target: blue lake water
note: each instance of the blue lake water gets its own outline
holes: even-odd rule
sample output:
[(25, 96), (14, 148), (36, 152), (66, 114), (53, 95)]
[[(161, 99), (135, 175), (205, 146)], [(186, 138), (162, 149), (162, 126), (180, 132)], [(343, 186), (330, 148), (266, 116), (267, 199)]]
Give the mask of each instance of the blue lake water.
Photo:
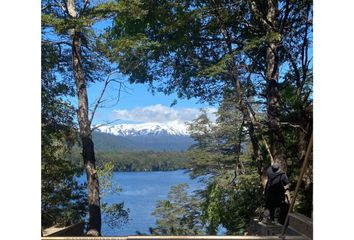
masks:
[(145, 234), (150, 234), (149, 227), (154, 227), (156, 219), (150, 213), (155, 209), (156, 203), (159, 200), (167, 199), (168, 192), (170, 191), (171, 186), (186, 183), (190, 186), (189, 191), (191, 192), (195, 190), (203, 188), (203, 184), (195, 180), (190, 179), (189, 175), (182, 170), (170, 171), (164, 172), (160, 171), (156, 172), (114, 172), (113, 177), (113, 185), (119, 185), (123, 190), (117, 194), (111, 194), (103, 197), (101, 201), (110, 203), (113, 202), (124, 202), (126, 208), (129, 208), (129, 222), (119, 229), (111, 229), (108, 225), (103, 222), (102, 227), (102, 236), (117, 236), (136, 235), (137, 230), (138, 231)]

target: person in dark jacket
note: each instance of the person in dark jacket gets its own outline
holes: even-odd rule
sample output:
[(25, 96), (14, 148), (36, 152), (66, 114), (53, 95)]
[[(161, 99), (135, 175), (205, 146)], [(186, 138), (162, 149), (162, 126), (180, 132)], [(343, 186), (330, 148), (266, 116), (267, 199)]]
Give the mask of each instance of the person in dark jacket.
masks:
[(288, 178), (285, 172), (281, 171), (279, 163), (275, 163), (267, 169), (267, 176), (268, 178), (265, 190), (266, 202), (265, 208), (269, 210), (270, 218), (270, 222), (274, 222), (275, 209), (280, 208), (285, 201), (285, 186), (289, 183)]

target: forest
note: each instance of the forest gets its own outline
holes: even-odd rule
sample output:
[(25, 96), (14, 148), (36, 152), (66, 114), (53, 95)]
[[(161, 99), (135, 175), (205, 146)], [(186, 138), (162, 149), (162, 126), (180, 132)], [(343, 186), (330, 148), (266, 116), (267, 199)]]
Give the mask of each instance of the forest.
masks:
[[(215, 235), (219, 226), (224, 226), (228, 235), (243, 235), (252, 219), (261, 215), (264, 210), (264, 191), (266, 169), (273, 163), (278, 163), (289, 178), (289, 197), (294, 191), (307, 149), (312, 138), (313, 120), (312, 22), (313, 4), (311, 0), (101, 0), (41, 0), (41, 60), (42, 162), (42, 229), (56, 224), (65, 225), (86, 220), (86, 236), (101, 236), (102, 212), (110, 213), (115, 224), (125, 224), (128, 214), (122, 202), (108, 205), (100, 200), (113, 168), (126, 171), (157, 168), (166, 170), (170, 164), (189, 169), (192, 178), (208, 176), (206, 188), (192, 195), (187, 194), (185, 184), (173, 187), (167, 200), (159, 202), (154, 212), (157, 219), (157, 227), (150, 230), (153, 235)], [(118, 92), (126, 83), (121, 82), (120, 75), (124, 75), (130, 84), (147, 84), (152, 92), (159, 92), (167, 95), (176, 93), (179, 99), (195, 98), (201, 102), (218, 106), (216, 122), (211, 121), (205, 112), (187, 125), (195, 142), (185, 154), (144, 152), (144, 157), (151, 158), (148, 166), (143, 166), (138, 152), (127, 157), (124, 152), (116, 152), (114, 158), (108, 153), (97, 152), (92, 138), (93, 122), (99, 108), (115, 103), (119, 95), (106, 97), (105, 92), (109, 86), (115, 86)], [(299, 195), (294, 210), (311, 218), (312, 214), (313, 167), (311, 154), (310, 163), (301, 182)], [(96, 101), (90, 101), (88, 87), (99, 83), (104, 87)], [(78, 184), (74, 179), (85, 171), (87, 178), (87, 184)], [(80, 153), (75, 153), (75, 161), (67, 156), (80, 145)], [(114, 166), (102, 164), (99, 159), (114, 160)], [(130, 163), (138, 160), (135, 166), (124, 162), (129, 158)], [(153, 162), (160, 158), (161, 167)]]
[[(96, 167), (101, 168), (107, 163), (113, 164), (113, 171), (121, 171), (125, 172), (138, 171), (169, 171), (182, 169), (186, 169), (191, 167), (190, 160), (185, 152), (165, 152), (143, 151), (97, 151), (96, 156), (99, 160)], [(68, 161), (74, 162), (76, 165), (80, 166), (82, 159), (79, 151), (73, 151), (68, 157)]]

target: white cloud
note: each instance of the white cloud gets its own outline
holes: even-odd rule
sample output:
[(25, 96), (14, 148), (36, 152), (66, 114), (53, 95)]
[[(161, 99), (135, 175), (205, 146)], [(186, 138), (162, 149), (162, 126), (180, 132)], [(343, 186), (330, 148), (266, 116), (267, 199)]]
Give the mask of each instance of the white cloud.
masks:
[[(199, 108), (174, 108), (165, 106), (161, 104), (154, 105), (143, 107), (137, 107), (130, 110), (124, 109), (117, 110), (113, 111), (114, 117), (121, 120), (147, 123), (145, 122), (168, 123), (172, 122), (183, 123), (188, 122), (198, 117), (201, 113)], [(211, 120), (215, 121), (215, 116), (213, 113), (218, 109), (211, 107), (206, 109)]]

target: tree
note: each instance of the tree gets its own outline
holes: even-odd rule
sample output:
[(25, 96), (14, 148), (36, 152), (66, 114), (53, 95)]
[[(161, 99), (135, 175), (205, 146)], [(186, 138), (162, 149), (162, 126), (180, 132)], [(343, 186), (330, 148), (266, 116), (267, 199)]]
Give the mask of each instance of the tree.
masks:
[(188, 131), (190, 132), (190, 136), (197, 142), (188, 149), (187, 154), (191, 160), (190, 164), (192, 169), (191, 175), (194, 177), (210, 174), (216, 174), (221, 167), (220, 162), (223, 156), (217, 151), (218, 145), (216, 137), (214, 133), (215, 126), (209, 119), (205, 110), (202, 110), (201, 115), (190, 123), (188, 125)]
[(188, 154), (192, 160), (191, 165), (195, 166), (192, 171), (192, 176), (197, 176), (211, 174), (213, 175), (218, 174), (223, 171), (233, 171), (236, 177), (240, 172), (244, 172), (245, 170), (241, 160), (246, 150), (246, 145), (245, 144), (249, 142), (247, 124), (246, 126), (244, 116), (234, 101), (232, 94), (224, 98), (216, 114), (217, 118), (215, 123), (210, 121), (205, 111), (202, 111), (201, 115), (190, 123), (188, 129), (192, 138), (197, 142), (188, 149)]
[[(99, 181), (96, 168), (96, 160), (93, 141), (92, 142), (91, 126), (93, 118), (97, 108), (103, 101), (102, 97), (106, 88), (108, 83), (116, 83), (121, 84), (120, 82), (111, 78), (114, 72), (112, 68), (112, 63), (108, 61), (105, 51), (104, 42), (102, 36), (96, 33), (94, 24), (102, 20), (105, 20), (117, 13), (122, 6), (115, 2), (93, 2), (86, 0), (81, 1), (69, 0), (62, 1), (52, 0), (42, 1), (42, 28), (43, 44), (57, 46), (57, 50), (62, 58), (58, 61), (59, 71), (55, 74), (59, 74), (62, 80), (68, 82), (75, 83), (78, 104), (77, 113), (77, 119), (82, 149), (82, 156), (87, 178), (89, 219), (87, 235), (91, 235), (96, 236), (101, 234), (101, 212), (99, 186)], [(89, 109), (87, 90), (89, 84), (98, 81), (105, 81), (103, 91), (93, 109)]]
[(41, 164), (42, 168), (41, 175), (42, 198), (41, 202), (42, 216), (42, 227), (46, 228), (55, 225), (65, 225), (78, 222), (83, 221), (87, 210), (87, 202), (84, 191), (85, 186), (78, 183), (76, 179), (82, 172), (78, 166), (65, 158), (70, 151), (72, 146), (77, 139), (75, 126), (73, 120), (75, 113), (73, 107), (69, 102), (64, 100), (64, 97), (72, 93), (70, 86), (64, 84), (57, 80), (54, 73), (56, 70), (58, 56), (56, 46), (52, 46), (42, 45), (42, 78), (41, 82), (42, 90), (41, 102), (42, 118), (42, 131), (41, 135), (42, 139), (41, 152), (42, 159)]
[(250, 141), (247, 137), (247, 131), (242, 113), (233, 100), (232, 96), (223, 100), (217, 113), (217, 119), (215, 123), (210, 121), (205, 110), (201, 110), (201, 115), (189, 124), (189, 130), (196, 143), (188, 150), (188, 155), (191, 159), (190, 170), (192, 178), (201, 177), (207, 188), (199, 190), (190, 198), (181, 186), (171, 189), (168, 200), (159, 202), (153, 214), (158, 217), (156, 232), (164, 234), (179, 234), (183, 232), (193, 231), (193, 225), (184, 225), (182, 219), (189, 219), (188, 214), (184, 211), (185, 205), (191, 206), (190, 202), (194, 199), (199, 203), (192, 208), (197, 212), (196, 216), (199, 221), (203, 234), (214, 235), (218, 233), (221, 226), (225, 228), (227, 234), (243, 234), (254, 217), (260, 214), (262, 202), (262, 188), (259, 179), (257, 162), (253, 162), (250, 151)]
[(198, 198), (194, 196), (189, 196), (188, 191), (187, 193), (188, 185), (186, 184), (181, 184), (172, 187), (168, 195), (168, 200), (162, 200), (158, 202), (156, 207), (152, 214), (157, 218), (156, 223), (157, 227), (150, 229), (151, 234), (164, 235), (198, 235), (203, 234), (202, 227), (201, 219), (200, 202)]
[(201, 206), (203, 224), (206, 228), (207, 234), (217, 234), (220, 225), (226, 229), (227, 234), (243, 234), (251, 220), (260, 214), (262, 203), (262, 187), (259, 180), (259, 163), (252, 160), (251, 147), (251, 141), (248, 137), (247, 130), (242, 113), (231, 98), (224, 99), (218, 111), (216, 123), (211, 123), (204, 112), (195, 120), (191, 123), (189, 128), (192, 137), (197, 142), (188, 151), (191, 158), (191, 175), (194, 177), (206, 177), (206, 190), (199, 191), (198, 195), (201, 200)]

